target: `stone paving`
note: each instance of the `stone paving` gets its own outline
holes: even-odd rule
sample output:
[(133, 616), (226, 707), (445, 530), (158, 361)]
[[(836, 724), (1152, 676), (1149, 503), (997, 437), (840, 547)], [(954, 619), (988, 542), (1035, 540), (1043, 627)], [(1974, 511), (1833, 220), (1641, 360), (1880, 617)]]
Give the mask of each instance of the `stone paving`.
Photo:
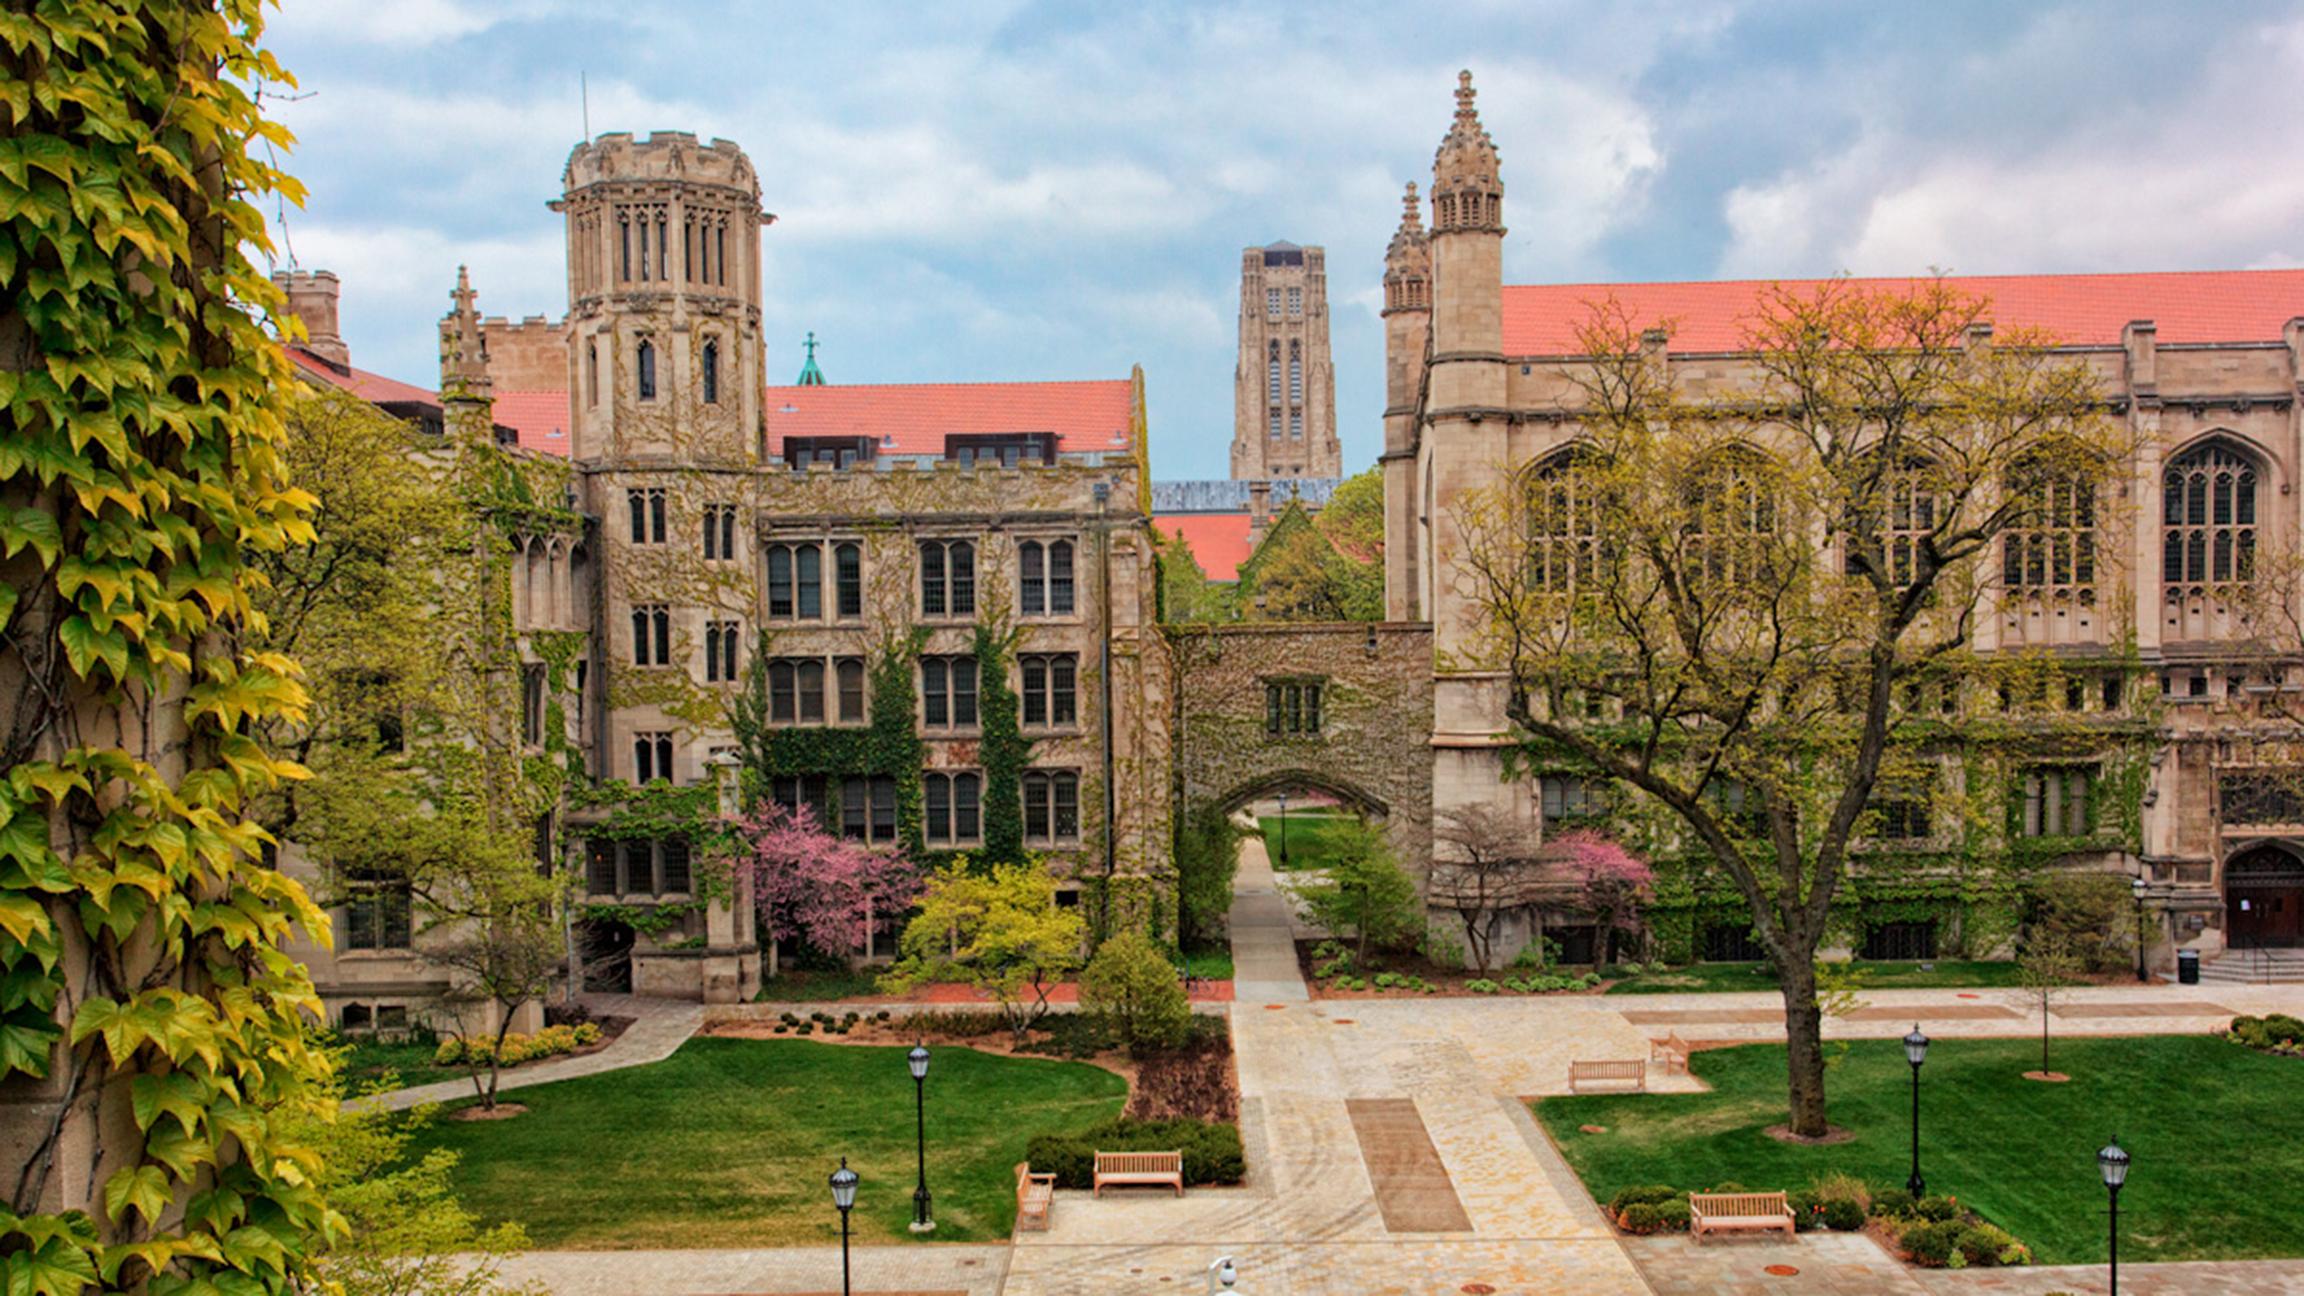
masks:
[[(672, 1055), (704, 1022), (703, 1004), (628, 995), (585, 995), (585, 1002), (597, 1016), (632, 1017), (632, 1024), (607, 1046), (591, 1054), (540, 1061), (499, 1075), (498, 1093), (660, 1061)], [(471, 1098), (476, 1092), (470, 1080), (461, 1079), (399, 1089), (365, 1100), (393, 1110)]]
[[(501, 1273), (511, 1283), (538, 1283), (557, 1296), (832, 1296), (841, 1290), (840, 1252), (837, 1246), (746, 1250), (684, 1251), (529, 1252), (506, 1263)], [(850, 1254), (854, 1296), (998, 1296), (1007, 1268), (1008, 1247), (1004, 1245), (858, 1246)]]

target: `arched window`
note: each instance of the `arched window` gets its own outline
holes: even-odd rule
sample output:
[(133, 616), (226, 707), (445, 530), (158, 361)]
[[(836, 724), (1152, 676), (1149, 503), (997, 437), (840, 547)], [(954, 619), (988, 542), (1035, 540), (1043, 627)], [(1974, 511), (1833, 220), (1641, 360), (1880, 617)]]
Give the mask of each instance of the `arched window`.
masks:
[(1725, 587), (1760, 578), (1771, 565), (1777, 518), (1774, 474), (1764, 459), (1749, 450), (1734, 449), (1711, 457), (1693, 476), (1689, 493), (1690, 511), (1684, 530), (1685, 575), (1691, 582), (1702, 581)]
[(1600, 556), (1597, 488), (1590, 452), (1572, 448), (1557, 452), (1540, 462), (1527, 478), (1527, 578), (1531, 588), (1554, 593), (1570, 593), (1594, 577)]
[(2163, 479), (2163, 580), (2166, 585), (2188, 587), (2251, 581), (2258, 535), (2256, 466), (2249, 458), (2227, 443), (2212, 440), (2169, 463)]
[(701, 366), (702, 397), (705, 404), (717, 404), (719, 381), (719, 348), (716, 340), (707, 340), (702, 347)]
[(1300, 405), (1303, 399), (1303, 386), (1301, 352), (1300, 342), (1291, 341), (1289, 348), (1289, 404)]
[(644, 339), (638, 344), (636, 360), (638, 399), (655, 400), (657, 387), (656, 374), (656, 353), (652, 343)]
[(1269, 343), (1268, 350), (1267, 396), (1268, 404), (1277, 405), (1280, 400), (1281, 385), (1280, 352), (1279, 342), (1274, 340)]
[(1921, 551), (1938, 526), (1943, 501), (1929, 477), (1930, 464), (1916, 459), (1885, 471), (1876, 483), (1869, 501), (1852, 507), (1847, 522), (1846, 570), (1860, 576), (1870, 568), (1872, 552), (1877, 552), (1890, 585), (1901, 590), (1917, 578)]
[(597, 369), (597, 339), (588, 339), (586, 349), (585, 378), (587, 407), (596, 406), (598, 386)]

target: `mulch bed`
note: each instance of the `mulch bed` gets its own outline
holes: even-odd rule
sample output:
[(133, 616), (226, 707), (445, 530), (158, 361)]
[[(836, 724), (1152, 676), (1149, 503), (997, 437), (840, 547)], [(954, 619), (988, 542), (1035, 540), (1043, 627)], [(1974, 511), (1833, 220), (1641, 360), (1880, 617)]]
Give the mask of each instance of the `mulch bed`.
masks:
[[(1464, 987), (1472, 980), (1482, 979), (1476, 971), (1440, 966), (1418, 953), (1372, 954), (1370, 962), (1375, 965), (1365, 978), (1382, 971), (1421, 978), (1437, 987), (1431, 995), (1504, 999), (1550, 997), (1557, 995), (1594, 995), (1604, 993), (1611, 983), (1604, 980), (1588, 990), (1546, 992), (1543, 996), (1500, 990), (1490, 995), (1476, 995)], [(1297, 940), (1295, 944), (1299, 967), (1313, 999), (1367, 999), (1428, 997), (1421, 990), (1370, 987), (1364, 990), (1347, 990), (1313, 978), (1314, 959), (1312, 952), (1323, 940)], [(1528, 979), (1538, 975), (1565, 975), (1559, 968), (1545, 971), (1506, 967), (1486, 978), (1500, 982), (1508, 978)]]

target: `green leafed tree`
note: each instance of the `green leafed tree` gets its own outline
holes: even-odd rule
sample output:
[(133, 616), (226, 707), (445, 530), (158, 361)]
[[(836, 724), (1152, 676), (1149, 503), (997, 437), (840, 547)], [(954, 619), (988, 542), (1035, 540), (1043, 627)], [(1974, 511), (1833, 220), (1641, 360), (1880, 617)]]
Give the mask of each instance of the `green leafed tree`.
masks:
[(1453, 504), (1448, 523), (1461, 537), (1461, 585), (1478, 665), (1499, 671), (1508, 720), (1534, 762), (1564, 759), (1609, 777), (1735, 888), (1781, 981), (1787, 1023), (1790, 1130), (1808, 1137), (1827, 1132), (1815, 959), (1858, 844), (1885, 827), (1873, 795), (1884, 779), (1918, 775), (1944, 752), (1968, 753), (1970, 786), (1991, 783), (2006, 748), (2100, 756), (2108, 739), (2093, 722), (2014, 689), (1993, 705), (1994, 681), (2014, 654), (1983, 660), (1970, 650), (1973, 624), (2000, 599), (2026, 599), (2030, 559), (2004, 566), (2004, 539), (2058, 534), (2061, 550), (2027, 539), (2060, 580), (2111, 578), (2115, 546), (2089, 547), (2075, 569), (2072, 527), (2122, 470), (2127, 432), (2106, 417), (2091, 373), (2040, 337), (1988, 329), (1991, 305), (1938, 280), (1889, 291), (1845, 283), (1767, 290), (1746, 329), (1742, 375), (1693, 397), (1646, 336), (1652, 323), (1602, 304), (1583, 331), (1575, 441), (1534, 465), (1500, 465), (1496, 483)]
[(1271, 522), (1253, 554), (1242, 564), (1236, 598), (1244, 616), (1249, 620), (1327, 622), (1380, 620), (1383, 608), (1382, 562), (1357, 560), (1342, 554), (1300, 502), (1291, 500)]
[(295, 881), (265, 866), (251, 802), (302, 773), (258, 737), (273, 720), (298, 721), (307, 701), (294, 662), (249, 640), (262, 627), (254, 558), (310, 542), (312, 496), (289, 485), (282, 458), (289, 363), (261, 321), (275, 291), (251, 256), (266, 249), (262, 204), (301, 192), (269, 159), (288, 136), (264, 116), (259, 90), (292, 83), (258, 43), (263, 13), (257, 1), (42, 0), (0, 10), (0, 557), (0, 1108), (8, 1111), (0, 1263), (10, 1293), (307, 1291), (315, 1249), (343, 1225), (324, 1199), (322, 1158), (302, 1131), (330, 1105), (329, 1062), (314, 1042), (315, 997), (307, 972), (282, 950), (295, 927), (325, 937), (325, 920)]
[(1080, 981), (1081, 1010), (1093, 1013), (1113, 1036), (1137, 1054), (1181, 1044), (1190, 1028), (1191, 1010), (1176, 969), (1157, 945), (1140, 930), (1127, 929), (1106, 940), (1088, 962)]
[(1238, 619), (1231, 585), (1210, 581), (1186, 537), (1162, 535), (1157, 542), (1157, 560), (1161, 593), (1161, 613), (1163, 621), (1172, 624), (1226, 623)]
[(1423, 909), (1414, 879), (1397, 863), (1380, 827), (1354, 820), (1339, 828), (1333, 859), (1324, 876), (1301, 887), (1298, 893), (1314, 922), (1339, 938), (1353, 940), (1360, 962), (1364, 965), (1370, 946), (1395, 946), (1417, 935)]
[(1057, 905), (1054, 881), (1043, 863), (1000, 864), (978, 870), (962, 857), (928, 877), (926, 888), (900, 937), (900, 957), (883, 981), (897, 993), (928, 983), (958, 983), (987, 992), (996, 1002), (1019, 1045), (1048, 1010), (1050, 991), (1079, 966), (1086, 928), (1078, 909)]

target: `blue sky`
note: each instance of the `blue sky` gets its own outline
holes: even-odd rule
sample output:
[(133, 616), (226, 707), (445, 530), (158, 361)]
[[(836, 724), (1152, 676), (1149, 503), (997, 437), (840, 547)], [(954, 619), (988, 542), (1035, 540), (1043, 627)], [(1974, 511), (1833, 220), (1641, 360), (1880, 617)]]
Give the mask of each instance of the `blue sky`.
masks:
[(592, 131), (679, 129), (744, 145), (778, 221), (763, 234), (769, 379), (789, 382), (810, 329), (834, 383), (1113, 377), (1146, 366), (1158, 477), (1226, 475), (1240, 248), (1282, 238), (1327, 247), (1341, 433), (1348, 469), (1371, 463), (1381, 437), (1379, 274), (1404, 180), (1426, 181), (1460, 66), (1473, 69), (1506, 179), (1508, 282), (1673, 279), (1955, 270), (1974, 274), (2304, 265), (2304, 143), (2290, 99), (2304, 76), (2304, 4), (1639, 2), (1390, 4), (706, 3), (687, 0), (285, 0), (268, 37), (306, 96), (276, 109), (301, 141), (287, 162), (312, 190), (285, 230), (300, 265), (339, 272), (354, 363), (428, 386), (438, 378), (434, 328), (460, 263), (469, 263), (487, 314), (563, 313), (562, 225), (545, 207), (583, 127), (578, 74), (587, 76)]

